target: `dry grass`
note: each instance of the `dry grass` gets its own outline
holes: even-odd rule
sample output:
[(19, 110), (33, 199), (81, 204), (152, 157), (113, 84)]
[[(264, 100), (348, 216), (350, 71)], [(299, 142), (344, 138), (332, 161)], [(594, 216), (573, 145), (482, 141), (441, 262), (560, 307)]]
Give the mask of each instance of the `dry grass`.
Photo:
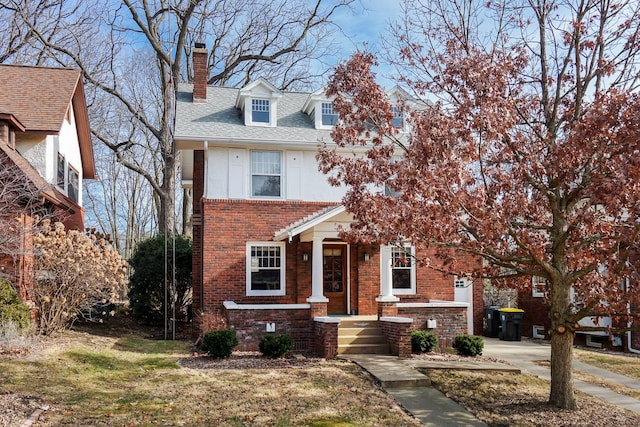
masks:
[(37, 426), (112, 426), (162, 425), (179, 426), (297, 426), (336, 427), (393, 425), (398, 426), (416, 426), (421, 425), (397, 405), (394, 400), (373, 383), (370, 376), (354, 365), (343, 361), (327, 361), (300, 369), (202, 369), (180, 368), (175, 361), (192, 356), (192, 347), (186, 342), (161, 341), (145, 338), (125, 330), (98, 335), (106, 331), (89, 330), (66, 333), (49, 342), (48, 346), (27, 355), (0, 356), (0, 393), (18, 400), (24, 396), (35, 396), (37, 404), (48, 404), (51, 408)]
[(492, 374), (464, 371), (429, 371), (427, 373), (436, 387), (455, 400), (490, 426), (577, 426), (606, 427), (614, 425), (618, 427), (637, 427), (640, 423), (640, 415), (628, 411), (578, 392), (578, 410), (572, 411), (562, 410), (548, 406), (549, 386), (548, 382), (533, 376), (502, 373)]
[(623, 375), (640, 380), (640, 357), (627, 354), (623, 355), (617, 354), (613, 354), (609, 352), (575, 349), (574, 356), (577, 360)]

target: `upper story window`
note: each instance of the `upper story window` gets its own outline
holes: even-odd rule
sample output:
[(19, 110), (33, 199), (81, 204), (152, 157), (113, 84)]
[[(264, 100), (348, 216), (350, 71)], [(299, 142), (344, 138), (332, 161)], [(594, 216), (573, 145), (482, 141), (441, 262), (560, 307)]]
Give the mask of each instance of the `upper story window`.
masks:
[(403, 294), (415, 293), (415, 248), (411, 246), (398, 247), (394, 245), (391, 249), (392, 281), (392, 285), (394, 294)]
[(58, 153), (57, 164), (56, 184), (59, 188), (64, 189), (65, 187), (65, 158), (62, 154)]
[(276, 127), (278, 114), (278, 100), (284, 95), (281, 91), (263, 78), (260, 78), (239, 89), (235, 104), (236, 108), (242, 111), (243, 122), (247, 126)]
[(402, 129), (404, 126), (404, 112), (398, 107), (393, 105), (392, 110), (393, 114), (393, 118), (391, 123), (395, 128)]
[(281, 153), (276, 151), (251, 151), (251, 195), (254, 197), (281, 197)]
[(246, 249), (247, 263), (246, 261), (247, 295), (285, 295), (285, 248), (284, 243), (268, 242), (258, 243), (248, 243)]
[(67, 193), (68, 197), (72, 199), (73, 201), (78, 202), (79, 200), (79, 175), (77, 171), (73, 167), (69, 166), (68, 171), (68, 176)]
[(252, 118), (252, 122), (257, 123), (270, 123), (270, 100), (266, 99), (252, 99), (251, 101), (252, 111), (251, 109)]
[(333, 109), (333, 105), (329, 102), (321, 102), (321, 122), (323, 126), (332, 126), (336, 124), (338, 120), (338, 116)]

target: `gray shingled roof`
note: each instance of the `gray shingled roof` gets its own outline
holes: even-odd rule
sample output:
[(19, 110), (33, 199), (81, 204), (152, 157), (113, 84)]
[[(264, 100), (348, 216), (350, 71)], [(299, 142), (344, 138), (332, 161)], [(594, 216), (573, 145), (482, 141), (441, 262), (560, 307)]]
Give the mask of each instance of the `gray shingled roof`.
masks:
[(322, 139), (330, 141), (330, 131), (315, 129), (313, 119), (302, 111), (303, 105), (311, 93), (283, 92), (283, 96), (278, 101), (278, 118), (277, 127), (245, 126), (239, 110), (234, 107), (240, 89), (207, 86), (207, 103), (192, 103), (193, 84), (181, 84), (178, 88), (178, 93), (176, 109), (176, 118), (175, 139), (201, 140), (248, 141), (281, 141), (317, 143)]

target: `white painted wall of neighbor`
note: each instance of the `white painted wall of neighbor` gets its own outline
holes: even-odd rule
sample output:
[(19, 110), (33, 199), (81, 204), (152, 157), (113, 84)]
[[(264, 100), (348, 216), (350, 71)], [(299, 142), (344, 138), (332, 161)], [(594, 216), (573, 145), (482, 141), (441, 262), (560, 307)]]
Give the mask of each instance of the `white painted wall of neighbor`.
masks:
[[(81, 157), (78, 137), (73, 110), (70, 111), (70, 120), (64, 120), (58, 135), (33, 135), (21, 136), (17, 135), (16, 142), (16, 147), (22, 156), (26, 158), (29, 162), (47, 182), (55, 185), (57, 178), (57, 166), (58, 152), (65, 156), (65, 161), (75, 169), (79, 175), (79, 197), (78, 204), (82, 207), (82, 184), (83, 174)], [(67, 195), (67, 188), (63, 188), (62, 192)]]
[[(82, 196), (83, 178), (82, 164), (77, 131), (73, 109), (71, 108), (70, 121), (64, 120), (59, 135), (59, 152), (65, 156), (66, 162), (76, 170), (79, 176), (78, 189), (78, 203), (81, 207), (83, 204)], [(57, 154), (52, 158), (56, 158)]]
[(21, 135), (16, 132), (16, 149), (38, 172), (38, 173), (50, 183), (54, 178), (53, 172), (48, 173), (47, 166), (47, 154), (49, 150), (47, 148), (49, 137), (42, 135)]
[[(340, 202), (345, 192), (345, 188), (329, 186), (326, 175), (319, 171), (315, 156), (317, 151), (315, 147), (310, 150), (269, 147), (261, 149), (267, 151), (278, 151), (282, 152), (281, 161), (281, 184), (282, 196), (280, 200), (295, 200), (321, 202)], [(208, 149), (206, 169), (206, 193), (204, 197), (210, 199), (251, 199), (251, 148), (212, 147)]]

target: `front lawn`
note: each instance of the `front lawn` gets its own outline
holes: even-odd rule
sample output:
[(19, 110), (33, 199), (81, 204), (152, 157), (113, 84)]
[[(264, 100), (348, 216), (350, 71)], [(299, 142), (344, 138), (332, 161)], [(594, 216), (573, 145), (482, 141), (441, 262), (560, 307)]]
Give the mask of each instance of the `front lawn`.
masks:
[(394, 400), (372, 382), (370, 376), (353, 364), (342, 361), (325, 361), (300, 369), (205, 369), (179, 368), (176, 360), (191, 357), (193, 349), (188, 342), (154, 340), (131, 331), (122, 337), (103, 332), (97, 326), (83, 331), (69, 331), (54, 339), (47, 339), (46, 345), (33, 349), (26, 355), (0, 355), (0, 394), (39, 398), (40, 406), (50, 405), (39, 425), (128, 426), (148, 425), (191, 426), (302, 426), (335, 427), (392, 425), (397, 426), (416, 426), (421, 425), (397, 405)]

